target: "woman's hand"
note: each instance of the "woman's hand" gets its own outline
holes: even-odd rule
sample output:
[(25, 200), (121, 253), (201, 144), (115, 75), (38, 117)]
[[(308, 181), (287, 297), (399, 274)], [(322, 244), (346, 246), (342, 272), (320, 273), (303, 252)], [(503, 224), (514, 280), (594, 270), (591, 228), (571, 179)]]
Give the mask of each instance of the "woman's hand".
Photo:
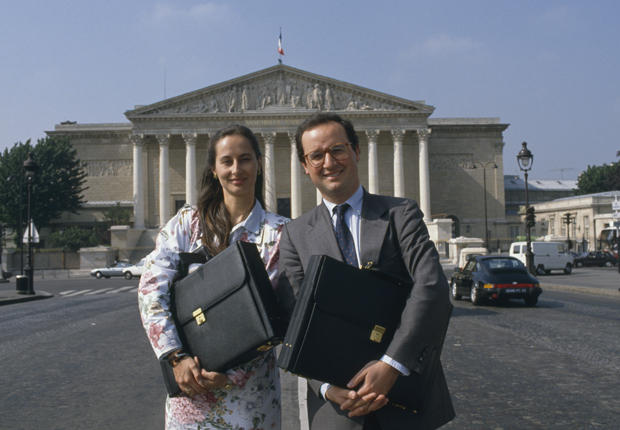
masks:
[(181, 390), (190, 397), (207, 392), (214, 389), (224, 388), (230, 385), (230, 382), (225, 374), (214, 372), (209, 372), (201, 368), (197, 357), (187, 357), (180, 360), (177, 365), (173, 367), (175, 379)]

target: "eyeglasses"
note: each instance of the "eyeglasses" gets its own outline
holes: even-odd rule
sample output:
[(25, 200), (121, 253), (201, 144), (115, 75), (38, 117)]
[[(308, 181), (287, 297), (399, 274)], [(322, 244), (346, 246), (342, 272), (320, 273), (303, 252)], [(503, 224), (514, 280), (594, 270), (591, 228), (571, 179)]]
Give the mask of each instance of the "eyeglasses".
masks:
[(351, 144), (349, 142), (345, 143), (341, 143), (335, 144), (330, 147), (324, 151), (314, 151), (304, 155), (307, 161), (311, 166), (316, 168), (322, 166), (324, 162), (326, 153), (330, 152), (329, 153), (332, 158), (337, 161), (344, 161), (348, 159), (350, 155), (347, 146)]

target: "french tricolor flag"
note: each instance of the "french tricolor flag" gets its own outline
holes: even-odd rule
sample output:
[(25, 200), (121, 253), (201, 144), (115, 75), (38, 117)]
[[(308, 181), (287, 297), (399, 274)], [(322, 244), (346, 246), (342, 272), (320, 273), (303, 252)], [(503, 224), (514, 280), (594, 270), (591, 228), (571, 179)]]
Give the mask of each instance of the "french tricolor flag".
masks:
[(281, 30), (280, 28), (280, 32), (278, 40), (278, 53), (281, 55), (285, 55), (282, 46), (282, 35)]

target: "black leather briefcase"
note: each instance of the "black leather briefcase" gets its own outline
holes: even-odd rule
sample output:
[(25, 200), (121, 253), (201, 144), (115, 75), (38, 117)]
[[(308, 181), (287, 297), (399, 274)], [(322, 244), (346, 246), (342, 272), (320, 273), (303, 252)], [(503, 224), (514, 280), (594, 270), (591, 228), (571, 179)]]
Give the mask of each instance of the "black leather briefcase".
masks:
[[(293, 312), (278, 361), (279, 367), (304, 377), (326, 382), (342, 387), (369, 361), (381, 359), (400, 324), (400, 317), (411, 289), (411, 280), (404, 281), (375, 270), (359, 269), (326, 256), (311, 256), (296, 306)], [(426, 388), (433, 376), (426, 372), (422, 375), (412, 373), (409, 377), (399, 377), (389, 394), (390, 405), (416, 413), (423, 409)], [(429, 371), (434, 371), (438, 366), (430, 366)]]
[[(202, 266), (174, 284), (172, 291), (172, 308), (176, 326), (186, 352), (198, 357), (202, 368), (221, 372), (251, 360), (269, 350), (281, 341), (285, 330), (275, 293), (255, 244), (238, 241), (211, 259)], [(161, 360), (167, 392), (172, 395), (180, 394), (180, 390), (176, 383), (170, 366), (166, 360)]]

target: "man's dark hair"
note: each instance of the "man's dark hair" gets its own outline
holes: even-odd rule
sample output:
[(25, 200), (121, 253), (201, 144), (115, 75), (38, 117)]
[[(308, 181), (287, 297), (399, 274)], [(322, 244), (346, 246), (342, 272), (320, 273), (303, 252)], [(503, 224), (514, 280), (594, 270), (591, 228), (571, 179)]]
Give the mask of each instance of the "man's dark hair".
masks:
[(355, 152), (359, 147), (358, 137), (351, 122), (342, 118), (339, 115), (330, 113), (319, 113), (305, 120), (297, 129), (295, 137), (296, 147), (299, 161), (305, 163), (303, 146), (302, 145), (302, 136), (305, 132), (318, 126), (326, 123), (333, 122), (340, 124), (344, 129), (350, 144)]

